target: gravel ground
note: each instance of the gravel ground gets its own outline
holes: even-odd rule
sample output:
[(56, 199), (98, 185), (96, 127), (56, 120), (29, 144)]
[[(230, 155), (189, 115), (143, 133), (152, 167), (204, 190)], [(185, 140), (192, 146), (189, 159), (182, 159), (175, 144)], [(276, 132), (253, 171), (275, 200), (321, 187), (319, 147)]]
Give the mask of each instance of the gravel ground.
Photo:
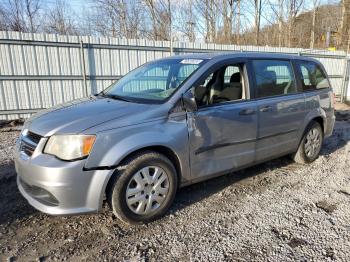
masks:
[(98, 260), (165, 261), (194, 261), (198, 260), (213, 261), (296, 261), (348, 261), (350, 256), (350, 123), (343, 114), (341, 119), (346, 121), (337, 121), (333, 136), (326, 139), (320, 157), (311, 165), (298, 165), (286, 157), (182, 189), (178, 192), (174, 205), (165, 217), (148, 225), (138, 226), (126, 226), (113, 217), (106, 205), (102, 214), (66, 217), (53, 217), (38, 212), (29, 206), (17, 190), (11, 153), (14, 142), (19, 133), (17, 128), (0, 129), (0, 261), (42, 261), (63, 260), (78, 261), (83, 260), (94, 261)]

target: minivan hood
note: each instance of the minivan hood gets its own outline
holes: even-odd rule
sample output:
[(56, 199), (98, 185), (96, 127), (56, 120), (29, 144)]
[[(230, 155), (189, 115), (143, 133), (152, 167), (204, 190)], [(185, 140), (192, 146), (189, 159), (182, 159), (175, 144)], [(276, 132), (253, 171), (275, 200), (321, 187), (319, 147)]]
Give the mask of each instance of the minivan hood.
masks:
[(128, 125), (137, 124), (149, 119), (160, 117), (158, 109), (156, 111), (157, 105), (134, 103), (106, 98), (94, 97), (76, 100), (41, 111), (27, 120), (25, 125), (30, 131), (43, 136), (50, 136), (54, 134), (72, 134), (81, 133), (85, 130), (102, 124), (112, 120), (118, 121), (117, 127)]

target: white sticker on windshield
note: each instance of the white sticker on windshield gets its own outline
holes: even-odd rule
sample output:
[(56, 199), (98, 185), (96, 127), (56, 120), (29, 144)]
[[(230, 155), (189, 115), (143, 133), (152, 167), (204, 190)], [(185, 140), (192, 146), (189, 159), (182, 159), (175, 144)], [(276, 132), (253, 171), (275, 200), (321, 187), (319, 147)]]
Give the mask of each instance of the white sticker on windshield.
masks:
[(198, 59), (184, 59), (179, 63), (186, 64), (199, 64), (204, 60)]

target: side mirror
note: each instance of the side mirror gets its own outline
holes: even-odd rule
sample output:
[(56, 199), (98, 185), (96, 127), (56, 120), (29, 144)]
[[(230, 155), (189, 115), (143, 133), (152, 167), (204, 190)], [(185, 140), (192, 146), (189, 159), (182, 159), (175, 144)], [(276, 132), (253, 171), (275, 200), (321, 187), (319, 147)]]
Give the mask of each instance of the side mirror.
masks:
[(184, 107), (187, 111), (194, 112), (192, 111), (197, 111), (197, 105), (196, 100), (194, 94), (193, 95), (194, 90), (192, 87), (191, 89), (187, 91), (187, 92), (183, 94), (182, 98)]

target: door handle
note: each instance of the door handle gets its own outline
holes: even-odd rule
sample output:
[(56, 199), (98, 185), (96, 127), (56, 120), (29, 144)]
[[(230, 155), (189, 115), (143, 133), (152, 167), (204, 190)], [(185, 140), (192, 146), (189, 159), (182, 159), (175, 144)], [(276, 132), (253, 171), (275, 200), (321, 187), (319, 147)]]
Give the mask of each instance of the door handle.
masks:
[(257, 112), (253, 109), (250, 108), (246, 109), (242, 109), (239, 113), (239, 115), (252, 115), (256, 113)]
[(265, 106), (260, 108), (260, 112), (267, 112), (272, 111), (272, 107), (270, 106)]

